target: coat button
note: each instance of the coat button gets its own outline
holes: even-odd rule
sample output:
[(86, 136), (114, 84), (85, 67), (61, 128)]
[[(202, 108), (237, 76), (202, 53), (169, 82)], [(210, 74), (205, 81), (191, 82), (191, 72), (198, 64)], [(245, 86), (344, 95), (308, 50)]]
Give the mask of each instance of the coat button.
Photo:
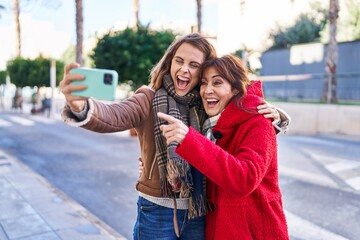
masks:
[(213, 135), (216, 139), (219, 139), (223, 137), (223, 134), (219, 131), (215, 131), (214, 130)]

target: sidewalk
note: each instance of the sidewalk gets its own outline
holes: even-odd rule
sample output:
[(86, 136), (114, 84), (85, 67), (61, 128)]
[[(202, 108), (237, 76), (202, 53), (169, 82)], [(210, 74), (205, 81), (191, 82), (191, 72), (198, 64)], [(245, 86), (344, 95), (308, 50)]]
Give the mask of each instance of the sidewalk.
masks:
[(108, 226), (77, 203), (70, 199), (63, 193), (49, 184), (46, 180), (18, 160), (0, 150), (0, 240), (87, 240), (121, 240), (126, 239)]

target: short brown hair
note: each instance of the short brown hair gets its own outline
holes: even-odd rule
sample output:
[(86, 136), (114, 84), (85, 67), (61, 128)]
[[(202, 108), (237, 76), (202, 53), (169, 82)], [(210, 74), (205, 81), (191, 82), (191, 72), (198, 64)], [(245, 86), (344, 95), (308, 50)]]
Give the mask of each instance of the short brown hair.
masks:
[(202, 36), (198, 33), (192, 33), (181, 37), (176, 38), (166, 51), (164, 55), (158, 63), (154, 67), (151, 71), (150, 76), (150, 87), (157, 91), (161, 87), (163, 78), (164, 75), (170, 72), (171, 62), (178, 48), (184, 43), (188, 43), (195, 47), (205, 54), (205, 61), (207, 60), (216, 58), (216, 52), (213, 46), (206, 38)]
[(233, 89), (237, 89), (240, 93), (236, 96), (241, 97), (245, 95), (248, 87), (252, 84), (248, 76), (248, 72), (240, 58), (233, 55), (224, 55), (224, 56), (206, 61), (202, 65), (200, 71), (200, 79), (202, 79), (205, 70), (210, 67), (214, 67), (218, 71), (220, 76), (225, 79), (229, 82)]

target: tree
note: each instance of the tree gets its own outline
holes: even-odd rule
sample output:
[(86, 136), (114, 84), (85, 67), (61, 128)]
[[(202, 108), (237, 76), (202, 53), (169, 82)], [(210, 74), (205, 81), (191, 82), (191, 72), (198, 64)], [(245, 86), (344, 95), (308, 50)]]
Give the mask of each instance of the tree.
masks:
[(346, 0), (341, 2), (344, 4), (340, 6), (342, 12), (346, 12), (338, 19), (337, 24), (337, 41), (351, 41), (360, 39), (360, 0)]
[(347, 28), (351, 28), (352, 30), (353, 36), (352, 40), (359, 39), (360, 39), (360, 10), (359, 6), (360, 4), (360, 0), (348, 0), (350, 1), (346, 2), (347, 8), (349, 13), (348, 18), (344, 21), (346, 22), (345, 24)]
[(336, 71), (338, 54), (338, 48), (336, 39), (337, 27), (337, 20), (339, 12), (339, 4), (338, 0), (330, 0), (329, 15), (329, 19), (330, 29), (329, 33), (330, 37), (329, 42), (327, 48), (326, 65), (325, 70), (325, 79), (324, 83), (322, 101), (329, 103), (337, 103), (336, 89), (337, 85)]
[(75, 0), (76, 10), (76, 62), (80, 64), (81, 66), (83, 63), (82, 53), (83, 37), (83, 7), (82, 0)]
[(197, 27), (198, 33), (201, 33), (202, 31), (202, 1), (200, 0), (195, 1), (197, 2)]
[[(12, 83), (19, 87), (29, 86), (31, 87), (38, 86), (36, 87), (43, 86), (50, 86), (50, 66), (51, 62), (50, 59), (42, 58), (44, 57), (40, 56), (33, 60), (18, 57), (8, 62), (7, 67), (7, 71), (9, 74)], [(56, 79), (57, 85), (61, 80), (63, 73), (64, 64), (62, 62), (56, 61)]]
[(6, 79), (7, 73), (6, 71), (0, 71), (0, 85), (3, 84), (5, 84), (6, 83)]
[[(21, 41), (21, 32), (20, 13), (20, 8), (22, 12), (22, 9), (24, 8), (20, 7), (20, 1), (18, 0), (13, 0), (13, 10), (15, 19), (16, 37), (16, 57), (21, 57), (22, 46)], [(55, 7), (55, 8), (61, 5), (62, 4), (59, 5), (60, 2), (56, 0), (52, 0), (54, 1), (43, 1), (48, 4), (46, 5), (49, 7)], [(36, 1), (30, 0), (28, 0), (23, 2), (27, 3), (36, 3)], [(5, 9), (5, 7), (1, 5), (0, 6), (0, 10)]]
[(21, 36), (20, 21), (19, 17), (20, 13), (19, 0), (13, 0), (14, 14), (15, 18), (16, 36), (16, 56), (19, 57), (21, 56)]
[(140, 24), (137, 31), (129, 27), (122, 31), (114, 32), (110, 32), (101, 38), (90, 56), (94, 61), (95, 66), (99, 68), (105, 68), (117, 70), (119, 77), (119, 83), (129, 83), (131, 80), (136, 88), (144, 84), (148, 85), (148, 77), (151, 69), (161, 58), (170, 44), (171, 44), (175, 37), (174, 33), (171, 31), (153, 31), (147, 26), (141, 26)]
[(293, 26), (288, 27), (283, 30), (280, 26), (275, 30), (271, 31), (269, 38), (273, 40), (273, 44), (269, 49), (287, 48), (293, 45), (298, 44), (314, 42), (320, 42), (321, 32), (324, 28), (326, 24), (326, 13), (320, 8), (315, 16), (309, 13), (300, 15)]
[(2, 5), (0, 5), (0, 19), (1, 17), (1, 11), (5, 10), (5, 7)]
[(135, 28), (136, 30), (139, 24), (140, 24), (139, 15), (139, 0), (133, 0), (134, 7), (135, 23)]

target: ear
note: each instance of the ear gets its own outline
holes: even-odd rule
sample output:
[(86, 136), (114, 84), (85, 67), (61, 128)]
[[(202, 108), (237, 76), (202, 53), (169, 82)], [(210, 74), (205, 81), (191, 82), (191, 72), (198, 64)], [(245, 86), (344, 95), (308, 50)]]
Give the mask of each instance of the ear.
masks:
[(235, 97), (238, 93), (239, 95), (239, 90), (238, 90), (234, 88), (232, 91), (232, 93)]

